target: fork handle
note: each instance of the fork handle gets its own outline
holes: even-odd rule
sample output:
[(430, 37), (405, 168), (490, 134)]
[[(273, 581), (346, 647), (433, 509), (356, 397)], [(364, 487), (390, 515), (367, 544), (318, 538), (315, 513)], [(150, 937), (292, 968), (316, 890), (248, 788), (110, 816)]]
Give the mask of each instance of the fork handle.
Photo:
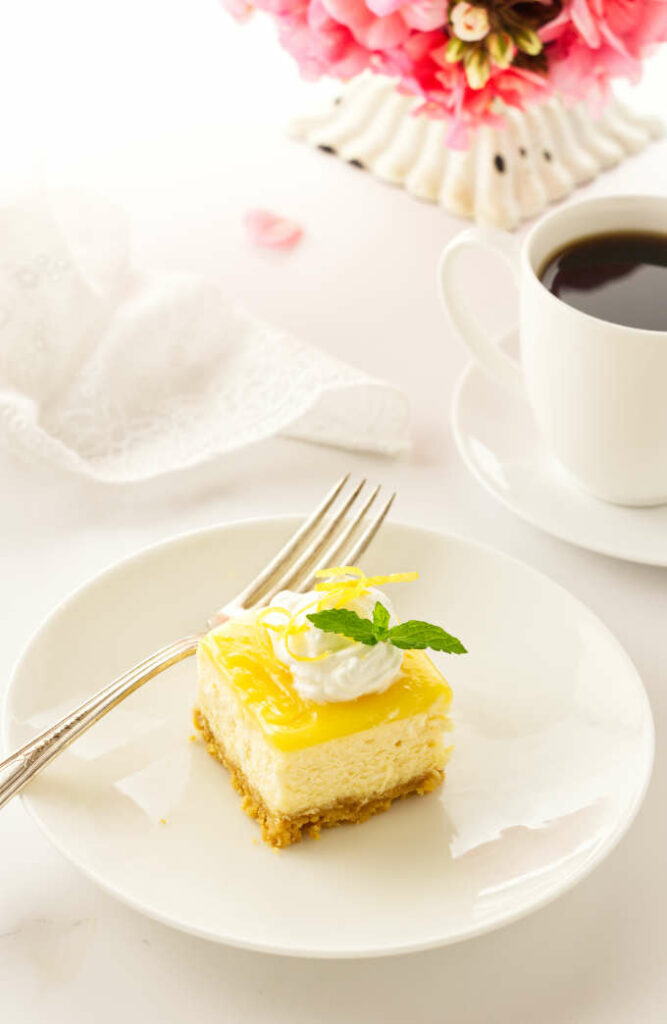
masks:
[(0, 762), (0, 807), (20, 791), (35, 776), (77, 738), (85, 732), (108, 712), (145, 683), (173, 665), (196, 653), (199, 636), (190, 636), (166, 646), (115, 679), (60, 720)]

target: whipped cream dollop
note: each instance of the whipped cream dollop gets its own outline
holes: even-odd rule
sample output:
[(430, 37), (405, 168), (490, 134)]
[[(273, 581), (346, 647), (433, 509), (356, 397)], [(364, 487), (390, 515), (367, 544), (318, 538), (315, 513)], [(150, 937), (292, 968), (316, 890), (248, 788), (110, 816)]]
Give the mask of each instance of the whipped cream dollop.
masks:
[[(322, 703), (353, 700), (365, 694), (385, 691), (399, 676), (404, 652), (388, 643), (381, 642), (373, 646), (364, 645), (338, 634), (326, 633), (308, 622), (306, 615), (316, 611), (316, 604), (324, 596), (320, 592), (295, 593), (284, 590), (273, 599), (272, 606), (282, 608), (296, 616), (295, 621), (298, 626), (305, 622), (309, 627), (306, 631), (289, 637), (289, 647), (298, 657), (292, 655), (281, 632), (269, 630), (275, 656), (291, 670), (295, 688), (302, 698)], [(397, 621), (391, 602), (381, 591), (371, 587), (367, 593), (345, 605), (362, 617), (371, 618), (376, 601), (380, 601), (390, 613), (390, 626), (396, 625)], [(285, 616), (278, 612), (268, 611), (265, 617), (266, 624), (285, 625)], [(318, 661), (300, 661), (302, 657), (314, 658), (323, 654), (328, 656)], [(323, 607), (333, 607), (333, 602), (323, 602)]]

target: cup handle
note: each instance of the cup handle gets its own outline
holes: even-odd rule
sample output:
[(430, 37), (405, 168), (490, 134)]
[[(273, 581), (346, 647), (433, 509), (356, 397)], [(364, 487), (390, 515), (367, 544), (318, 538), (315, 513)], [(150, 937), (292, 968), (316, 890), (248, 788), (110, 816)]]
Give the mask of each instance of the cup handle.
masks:
[(468, 299), (457, 282), (457, 267), (461, 253), (467, 249), (481, 246), (497, 253), (508, 263), (518, 284), (520, 243), (503, 232), (487, 228), (471, 228), (457, 235), (445, 248), (440, 259), (438, 271), (439, 293), (444, 310), (451, 320), (456, 331), (478, 361), (494, 378), (513, 391), (523, 391), (522, 373), (519, 363), (504, 352), (495, 341), (481, 327)]

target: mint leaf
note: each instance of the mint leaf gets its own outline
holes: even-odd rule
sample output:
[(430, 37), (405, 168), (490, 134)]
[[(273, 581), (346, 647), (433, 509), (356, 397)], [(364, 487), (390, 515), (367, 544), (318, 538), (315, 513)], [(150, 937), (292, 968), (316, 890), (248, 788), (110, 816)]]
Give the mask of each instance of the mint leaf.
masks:
[(324, 632), (339, 634), (369, 646), (377, 645), (378, 640), (373, 622), (360, 616), (350, 609), (341, 608), (326, 610), (309, 614), (306, 617), (312, 624)]
[(423, 649), (428, 648), (438, 651), (458, 654), (467, 653), (465, 648), (458, 639), (452, 636), (440, 627), (418, 620), (410, 620), (396, 626), (389, 630), (386, 636), (386, 641), (401, 649)]
[(341, 635), (368, 646), (374, 646), (380, 642), (387, 642), (400, 649), (431, 649), (448, 653), (462, 654), (467, 652), (461, 642), (440, 627), (418, 620), (409, 620), (390, 629), (388, 627), (390, 617), (387, 608), (377, 601), (373, 610), (373, 619), (363, 618), (353, 611), (345, 608), (330, 609), (306, 615), (306, 618), (315, 626), (324, 632)]
[(373, 624), (376, 637), (380, 641), (384, 640), (387, 634), (390, 617), (389, 610), (378, 601), (375, 605), (373, 611)]

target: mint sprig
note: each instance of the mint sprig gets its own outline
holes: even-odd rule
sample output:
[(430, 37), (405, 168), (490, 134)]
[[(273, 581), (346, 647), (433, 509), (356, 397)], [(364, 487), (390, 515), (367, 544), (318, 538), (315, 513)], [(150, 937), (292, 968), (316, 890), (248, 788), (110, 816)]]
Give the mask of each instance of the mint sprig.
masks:
[(341, 635), (368, 646), (373, 646), (380, 642), (386, 642), (404, 650), (429, 648), (440, 652), (459, 654), (467, 653), (466, 649), (460, 641), (440, 627), (420, 620), (409, 620), (389, 629), (389, 611), (379, 602), (375, 603), (372, 619), (360, 617), (356, 612), (346, 608), (330, 609), (309, 614), (305, 617), (315, 626), (324, 632)]
[(374, 605), (373, 616), (373, 625), (376, 636), (378, 640), (383, 640), (388, 632), (389, 622), (390, 616), (388, 610), (379, 601)]
[(440, 627), (420, 620), (409, 620), (392, 628), (388, 633), (386, 639), (395, 646), (402, 649), (430, 649), (447, 653), (461, 654), (467, 653), (466, 649), (460, 641)]
[(306, 616), (316, 627), (327, 633), (333, 633), (345, 636), (366, 645), (372, 646), (378, 643), (379, 639), (374, 622), (369, 619), (362, 618), (355, 612), (349, 609), (341, 608), (339, 609), (330, 609), (315, 613)]

